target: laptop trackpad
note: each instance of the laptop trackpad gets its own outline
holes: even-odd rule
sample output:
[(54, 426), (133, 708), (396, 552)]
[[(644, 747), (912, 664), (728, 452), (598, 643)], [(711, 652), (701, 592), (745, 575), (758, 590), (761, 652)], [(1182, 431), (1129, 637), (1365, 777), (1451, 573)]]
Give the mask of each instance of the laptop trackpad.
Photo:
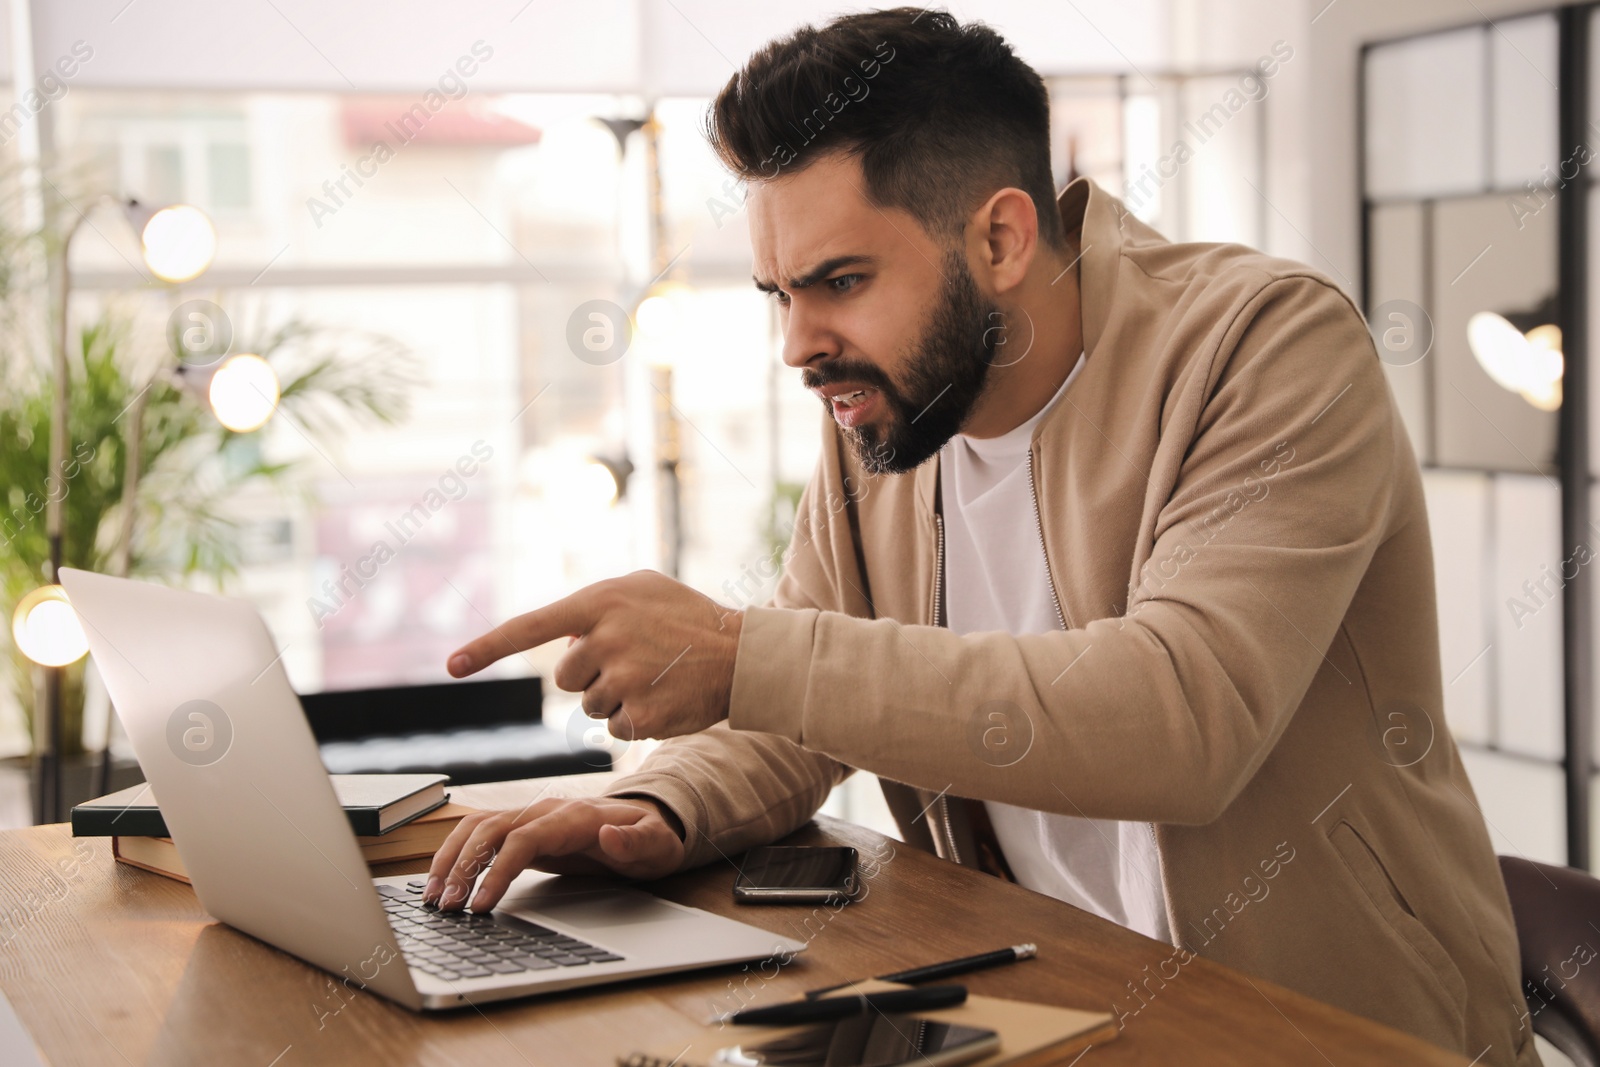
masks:
[(533, 909), (555, 921), (572, 927), (587, 928), (626, 926), (644, 923), (660, 923), (696, 918), (695, 913), (668, 905), (649, 895), (638, 891), (614, 891), (606, 893), (555, 899), (516, 902), (515, 906)]
[(583, 877), (554, 877), (529, 871), (522, 874), (514, 881), (500, 907), (513, 912), (536, 912), (564, 925), (590, 929), (687, 920), (701, 917), (702, 913), (668, 903), (638, 889), (618, 886), (614, 881)]

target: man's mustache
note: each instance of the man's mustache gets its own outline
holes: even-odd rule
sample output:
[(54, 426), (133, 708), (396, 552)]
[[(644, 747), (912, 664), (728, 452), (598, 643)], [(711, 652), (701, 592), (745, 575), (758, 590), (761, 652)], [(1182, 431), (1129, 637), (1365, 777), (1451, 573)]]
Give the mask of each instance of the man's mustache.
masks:
[(840, 382), (858, 383), (877, 388), (887, 394), (894, 394), (894, 384), (881, 369), (869, 363), (832, 360), (818, 368), (808, 367), (802, 371), (802, 384), (808, 390), (821, 388)]

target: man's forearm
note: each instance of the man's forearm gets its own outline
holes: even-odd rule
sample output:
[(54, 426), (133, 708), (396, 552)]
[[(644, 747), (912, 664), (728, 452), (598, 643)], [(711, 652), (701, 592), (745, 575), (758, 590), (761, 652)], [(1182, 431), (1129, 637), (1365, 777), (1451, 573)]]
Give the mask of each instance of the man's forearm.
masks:
[(785, 835), (806, 822), (849, 771), (824, 755), (806, 750), (783, 739), (764, 734), (734, 733), (724, 723), (703, 732), (666, 741), (650, 755), (638, 771), (617, 781), (607, 794), (650, 799), (681, 823), (687, 868), (722, 859)]

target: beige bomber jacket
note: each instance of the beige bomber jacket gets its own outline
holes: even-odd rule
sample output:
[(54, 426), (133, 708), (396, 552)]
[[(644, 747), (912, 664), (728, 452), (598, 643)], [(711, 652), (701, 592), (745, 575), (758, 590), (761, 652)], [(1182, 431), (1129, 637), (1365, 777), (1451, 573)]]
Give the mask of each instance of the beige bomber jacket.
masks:
[(1537, 1065), (1520, 991), (1515, 928), (1485, 824), (1444, 719), (1431, 545), (1419, 470), (1361, 315), (1339, 289), (1312, 269), (1234, 245), (1170, 244), (1086, 178), (1063, 189), (1057, 206), (1079, 239), (1085, 368), (1037, 429), (1030, 453), (1038, 527), (1065, 630), (1037, 635), (955, 634), (938, 625), (942, 556), (937, 457), (907, 475), (866, 477), (826, 416), (820, 463), (805, 492), (775, 599), (744, 614), (727, 724), (666, 743), (611, 792), (654, 796), (684, 821), (689, 867), (780, 837), (805, 822), (852, 767), (877, 773), (907, 840), (969, 865), (996, 847), (975, 797), (1065, 814), (1154, 823), (1171, 930), (1179, 946), (1457, 1050), (1486, 1064)]

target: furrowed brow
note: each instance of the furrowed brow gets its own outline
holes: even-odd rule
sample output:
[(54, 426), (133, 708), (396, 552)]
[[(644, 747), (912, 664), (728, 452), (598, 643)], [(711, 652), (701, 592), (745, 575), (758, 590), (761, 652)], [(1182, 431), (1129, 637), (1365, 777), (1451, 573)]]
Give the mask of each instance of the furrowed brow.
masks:
[[(784, 287), (791, 290), (807, 288), (835, 271), (848, 266), (869, 266), (875, 263), (874, 257), (862, 254), (834, 256), (801, 275), (790, 280)], [(759, 291), (766, 293), (779, 292), (779, 285), (753, 276), (752, 280)]]

